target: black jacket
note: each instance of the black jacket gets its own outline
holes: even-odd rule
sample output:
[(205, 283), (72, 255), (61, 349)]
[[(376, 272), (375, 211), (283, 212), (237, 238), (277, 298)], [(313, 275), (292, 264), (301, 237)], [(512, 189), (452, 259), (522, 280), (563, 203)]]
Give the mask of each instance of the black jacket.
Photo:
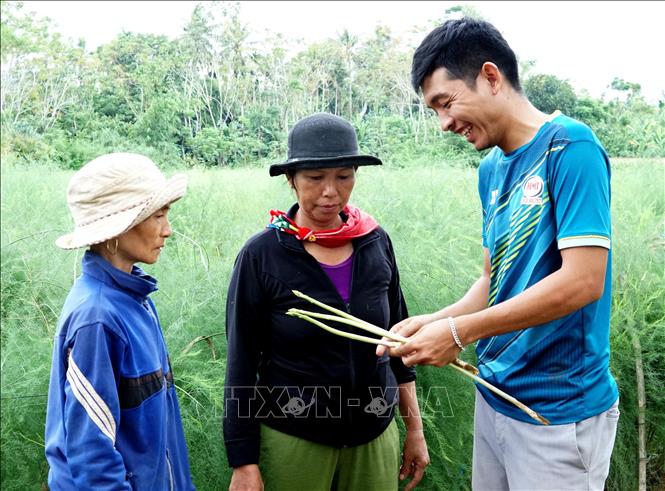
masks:
[[(267, 229), (249, 240), (237, 256), (227, 298), (226, 319), (228, 348), (225, 387), (225, 413), (223, 427), (228, 459), (231, 467), (259, 463), (259, 424), (263, 423), (279, 431), (315, 442), (337, 447), (361, 445), (379, 436), (393, 418), (398, 399), (397, 385), (415, 380), (415, 370), (404, 366), (399, 358), (376, 357), (374, 345), (336, 336), (305, 321), (285, 314), (292, 307), (315, 311), (323, 310), (293, 295), (292, 290), (298, 290), (332, 306), (386, 329), (408, 316), (399, 283), (399, 277), (391, 242), (385, 231), (379, 228), (369, 234), (353, 241), (354, 250), (352, 281), (349, 305), (344, 303), (333, 284), (317, 262), (296, 238), (273, 229)], [(333, 327), (365, 335), (371, 334), (343, 324), (327, 322)]]

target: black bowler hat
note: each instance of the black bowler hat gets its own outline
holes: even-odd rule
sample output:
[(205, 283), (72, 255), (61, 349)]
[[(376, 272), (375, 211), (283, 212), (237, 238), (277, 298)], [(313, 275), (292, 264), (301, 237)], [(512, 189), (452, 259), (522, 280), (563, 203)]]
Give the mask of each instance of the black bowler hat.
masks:
[(318, 113), (302, 119), (296, 123), (290, 131), (288, 137), (288, 153), (286, 162), (271, 165), (269, 169), (270, 176), (276, 176), (284, 173), (289, 170), (340, 167), (370, 165), (382, 165), (381, 160), (376, 157), (359, 153), (356, 133), (352, 125), (343, 118), (327, 113)]

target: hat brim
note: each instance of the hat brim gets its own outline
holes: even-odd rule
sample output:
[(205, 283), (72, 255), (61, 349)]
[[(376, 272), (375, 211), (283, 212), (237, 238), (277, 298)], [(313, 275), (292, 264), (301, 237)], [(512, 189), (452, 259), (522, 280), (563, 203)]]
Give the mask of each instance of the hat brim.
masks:
[(179, 199), (185, 194), (187, 186), (187, 176), (183, 174), (177, 174), (165, 182), (164, 186), (157, 190), (149, 200), (131, 208), (102, 218), (84, 226), (77, 226), (73, 232), (60, 236), (55, 242), (57, 247), (68, 250), (75, 249), (101, 243), (118, 236), (140, 223), (165, 206)]
[(283, 174), (288, 170), (315, 169), (324, 168), (345, 167), (349, 167), (369, 165), (382, 165), (382, 161), (376, 157), (369, 155), (347, 155), (343, 156), (312, 158), (303, 158), (291, 159), (279, 164), (274, 164), (270, 166), (269, 171), (270, 176), (277, 176)]
[(103, 242), (119, 235), (128, 229), (133, 221), (145, 205), (145, 202), (132, 208), (103, 218), (83, 226), (78, 226), (70, 233), (60, 236), (55, 242), (57, 247), (68, 250), (75, 249)]

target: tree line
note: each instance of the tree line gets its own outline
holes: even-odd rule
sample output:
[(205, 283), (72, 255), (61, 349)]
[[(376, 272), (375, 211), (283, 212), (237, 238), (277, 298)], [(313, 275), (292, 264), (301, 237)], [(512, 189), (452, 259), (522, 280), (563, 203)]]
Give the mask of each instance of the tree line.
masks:
[[(47, 19), (30, 14), (23, 3), (2, 1), (2, 73), (0, 101), (3, 151), (29, 161), (49, 161), (66, 168), (77, 168), (93, 157), (112, 150), (140, 151), (163, 164), (219, 166), (247, 165), (285, 157), (286, 134), (291, 125), (303, 116), (324, 110), (350, 119), (358, 130), (361, 149), (378, 155), (390, 165), (408, 165), (415, 161), (429, 162), (444, 159), (465, 164), (477, 164), (478, 156), (458, 135), (441, 134), (434, 114), (429, 112), (410, 85), (409, 76), (412, 47), (380, 24), (366, 40), (346, 30), (333, 38), (292, 48), (282, 34), (270, 34), (261, 41), (252, 40), (250, 27), (241, 21), (239, 3), (211, 2), (197, 4), (180, 35), (175, 38), (151, 34), (124, 32), (90, 53), (83, 43), (64, 39)], [(558, 109), (591, 125), (612, 156), (665, 157), (665, 96), (656, 106), (646, 102), (638, 84), (615, 78), (609, 85), (616, 97), (606, 100), (576, 94), (570, 84), (554, 75), (534, 73), (532, 61), (520, 62), (524, 89), (531, 101), (544, 112)], [(440, 20), (459, 13), (480, 15), (467, 6), (445, 10)], [(423, 37), (434, 26), (422, 26)]]

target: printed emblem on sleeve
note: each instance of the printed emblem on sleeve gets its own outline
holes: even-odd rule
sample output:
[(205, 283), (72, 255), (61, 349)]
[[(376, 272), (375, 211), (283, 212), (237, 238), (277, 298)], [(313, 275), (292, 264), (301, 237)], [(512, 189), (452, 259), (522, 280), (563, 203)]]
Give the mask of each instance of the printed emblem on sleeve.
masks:
[(542, 195), (544, 188), (544, 180), (539, 176), (532, 176), (526, 179), (522, 185), (523, 196), (521, 200), (521, 204), (526, 205), (543, 205), (543, 200)]

